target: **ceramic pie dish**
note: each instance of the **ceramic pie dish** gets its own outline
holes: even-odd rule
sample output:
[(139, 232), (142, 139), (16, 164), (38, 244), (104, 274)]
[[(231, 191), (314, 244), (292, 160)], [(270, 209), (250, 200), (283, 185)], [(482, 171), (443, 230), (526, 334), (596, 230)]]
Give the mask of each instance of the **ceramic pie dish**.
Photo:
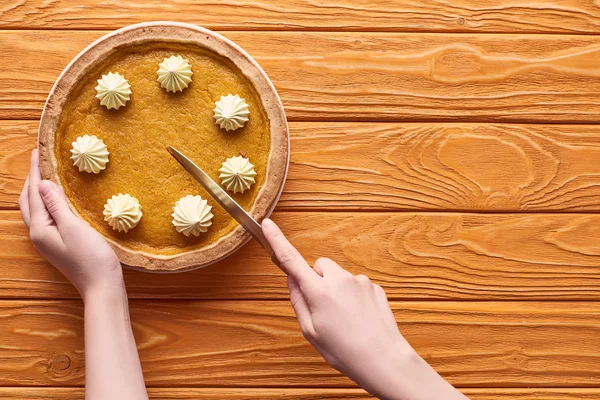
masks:
[[(188, 156), (218, 182), (220, 165), (226, 158), (242, 155), (253, 162), (257, 179), (250, 190), (230, 195), (258, 221), (269, 215), (281, 194), (289, 163), (289, 135), (284, 111), (276, 91), (266, 74), (248, 54), (233, 42), (211, 31), (194, 25), (169, 22), (155, 22), (129, 26), (110, 33), (91, 44), (72, 60), (59, 77), (48, 96), (39, 127), (40, 164), (43, 177), (54, 181), (63, 188), (73, 211), (104, 235), (124, 265), (155, 272), (178, 272), (205, 266), (229, 256), (249, 240), (248, 235), (164, 149), (170, 144)], [(212, 224), (206, 232), (197, 236), (184, 236), (172, 224), (173, 207), (178, 200), (189, 195), (199, 195), (212, 206)], [(102, 139), (111, 155), (106, 169), (97, 174), (80, 172), (70, 160), (72, 144), (81, 135), (93, 135)], [(144, 215), (138, 225), (126, 233), (115, 230), (103, 219), (103, 208), (108, 198), (119, 193), (127, 193), (139, 200)], [(173, 93), (165, 91), (156, 78), (158, 64), (172, 55), (180, 56), (192, 65), (192, 81), (185, 90)], [(132, 93), (125, 107), (109, 109), (100, 105), (94, 88), (101, 76), (110, 72), (124, 75), (130, 84)], [(243, 127), (232, 132), (220, 128), (213, 116), (216, 101), (229, 94), (236, 94), (245, 99), (251, 114)]]

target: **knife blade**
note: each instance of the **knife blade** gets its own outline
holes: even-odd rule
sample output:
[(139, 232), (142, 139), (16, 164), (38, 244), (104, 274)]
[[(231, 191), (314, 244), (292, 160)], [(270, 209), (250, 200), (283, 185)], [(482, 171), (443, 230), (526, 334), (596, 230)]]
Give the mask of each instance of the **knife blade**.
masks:
[(224, 190), (199, 167), (186, 156), (172, 146), (168, 146), (167, 150), (204, 188), (251, 236), (254, 239), (269, 253), (274, 264), (281, 268), (280, 264), (272, 248), (263, 233), (261, 225), (253, 218)]

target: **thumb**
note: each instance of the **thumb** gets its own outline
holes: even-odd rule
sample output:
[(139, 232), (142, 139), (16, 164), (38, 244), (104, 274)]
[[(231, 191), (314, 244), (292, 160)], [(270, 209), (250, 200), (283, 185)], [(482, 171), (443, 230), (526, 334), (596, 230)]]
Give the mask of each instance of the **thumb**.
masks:
[(59, 228), (70, 221), (75, 217), (69, 208), (63, 191), (54, 183), (48, 180), (42, 180), (39, 184), (39, 191), (46, 208), (56, 223)]
[(287, 279), (288, 286), (290, 293), (290, 299), (291, 303), (300, 325), (304, 336), (308, 339), (314, 337), (315, 331), (310, 308), (297, 282), (294, 277), (290, 275)]

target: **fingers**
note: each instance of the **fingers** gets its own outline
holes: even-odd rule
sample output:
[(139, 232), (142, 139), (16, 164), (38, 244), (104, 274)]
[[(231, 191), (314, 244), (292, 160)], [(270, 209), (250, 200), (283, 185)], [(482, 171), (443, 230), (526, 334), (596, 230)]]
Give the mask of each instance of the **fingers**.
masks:
[(369, 287), (373, 287), (373, 285), (371, 281), (366, 275), (361, 274), (355, 276), (356, 281), (360, 284)]
[(290, 299), (294, 310), (301, 327), (303, 334), (306, 338), (314, 337), (315, 332), (312, 320), (311, 312), (308, 304), (302, 293), (298, 283), (293, 276), (289, 275), (287, 279), (288, 287), (290, 291)]
[(283, 269), (298, 282), (299, 285), (304, 291), (306, 286), (318, 285), (320, 278), (315, 272), (307, 263), (300, 254), (286, 238), (275, 223), (269, 219), (265, 219), (262, 224), (263, 231)]
[(383, 288), (380, 285), (372, 284), (375, 297), (375, 301), (383, 312), (383, 316), (387, 319), (390, 325), (396, 324), (396, 319), (388, 301), (387, 296)]
[(39, 223), (48, 219), (48, 213), (39, 192), (39, 184), (41, 181), (41, 175), (39, 165), (39, 153), (37, 149), (33, 149), (31, 156), (31, 159), (29, 176), (28, 197), (28, 203), (30, 219), (31, 221)]
[(29, 201), (28, 197), (29, 175), (28, 175), (19, 198), (19, 207), (23, 221), (29, 230), (30, 224)]
[(389, 306), (387, 295), (385, 291), (380, 285), (374, 284), (373, 285), (373, 289), (376, 300), (382, 305)]
[(62, 229), (75, 218), (76, 218), (69, 208), (64, 192), (54, 183), (48, 180), (42, 180), (39, 185), (39, 191), (45, 206), (45, 207), (56, 223), (60, 231)]
[(372, 282), (369, 277), (362, 274), (354, 276), (354, 278), (358, 284), (365, 288), (369, 288), (373, 293), (374, 297), (376, 301), (387, 306), (388, 302), (387, 300), (387, 296), (383, 288), (379, 285)]
[(329, 278), (338, 279), (346, 277), (351, 277), (352, 275), (332, 260), (328, 258), (319, 258), (314, 264), (314, 270), (321, 276), (325, 278)]

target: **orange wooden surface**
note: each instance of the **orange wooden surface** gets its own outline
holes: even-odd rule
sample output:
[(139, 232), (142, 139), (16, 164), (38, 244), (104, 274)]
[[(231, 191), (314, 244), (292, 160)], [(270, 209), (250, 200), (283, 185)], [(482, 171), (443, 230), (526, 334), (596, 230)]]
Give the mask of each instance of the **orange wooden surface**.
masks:
[[(321, 2), (304, 0), (119, 2), (115, 0), (5, 0), (0, 6), (0, 278), (0, 399), (56, 400), (82, 398), (83, 370), (82, 308), (71, 285), (32, 249), (17, 210), (17, 198), (27, 170), (27, 155), (36, 142), (37, 121), (52, 83), (71, 58), (93, 40), (112, 29), (142, 21), (166, 19), (196, 23), (218, 31), (242, 45), (264, 68), (280, 93), (290, 121), (292, 151), (289, 178), (274, 217), (310, 262), (321, 256), (333, 257), (354, 273), (365, 273), (387, 290), (402, 333), (444, 376), (475, 400), (567, 400), (600, 398), (600, 135), (598, 112), (600, 103), (600, 4), (585, 0), (549, 0), (541, 3), (522, 0), (336, 0)], [(201, 271), (163, 277), (126, 270), (135, 332), (152, 399), (365, 399), (370, 397), (326, 365), (302, 338), (287, 299), (285, 279), (252, 242), (229, 259)]]
[[(351, 122), (291, 122), (291, 160), (289, 176), (277, 209), (283, 211), (357, 211), (407, 210), (414, 211), (443, 210), (513, 212), (526, 211), (539, 212), (575, 211), (592, 213), (600, 209), (600, 128), (595, 125), (501, 124), (471, 123), (394, 123)], [(15, 209), (28, 167), (28, 153), (37, 141), (37, 121), (0, 120), (0, 209)]]
[[(600, 296), (597, 259), (600, 255), (599, 214), (511, 214), (311, 212), (276, 211), (273, 216), (292, 241), (310, 262), (323, 255), (335, 259), (355, 274), (367, 274), (386, 290), (390, 299), (402, 300), (599, 300)], [(268, 257), (259, 245), (251, 242), (234, 255), (212, 267), (179, 275), (158, 276), (128, 270), (125, 275), (130, 297), (137, 298), (264, 299), (288, 299), (284, 275), (268, 262)], [(62, 276), (47, 264), (33, 249), (17, 211), (1, 211), (0, 235), (5, 238), (0, 244), (0, 262), (5, 266), (0, 271), (0, 297), (47, 298), (76, 297), (76, 293)]]
[[(392, 302), (391, 306), (405, 337), (419, 353), (452, 383), (460, 387), (600, 387), (600, 348), (597, 341), (600, 328), (600, 303), (556, 302), (444, 302)], [(353, 386), (352, 382), (328, 366), (299, 332), (298, 324), (287, 301), (227, 300), (130, 300), (131, 317), (147, 385), (151, 387), (294, 387), (345, 388)], [(0, 386), (83, 386), (83, 310), (79, 300), (21, 301), (5, 300), (0, 303), (0, 335), (4, 343), (0, 350)]]
[(199, 0), (179, 0), (175, 3), (167, 1), (138, 0), (131, 2), (112, 0), (63, 0), (56, 2), (7, 0), (0, 10), (0, 25), (5, 28), (58, 29), (115, 29), (128, 24), (158, 20), (175, 20), (199, 24), (211, 29), (244, 30), (271, 30), (382, 31), (451, 32), (596, 33), (600, 32), (600, 11), (596, 3), (588, 0), (547, 0), (541, 3), (524, 0), (410, 0), (333, 0), (325, 2), (306, 0), (260, 0), (249, 2)]
[[(592, 123), (597, 121), (597, 107), (600, 100), (600, 68), (596, 61), (600, 53), (600, 45), (593, 35), (488, 34), (365, 32), (266, 32), (224, 31), (224, 35), (240, 45), (261, 64), (278, 90), (290, 120), (315, 121), (445, 121), (563, 123)], [(68, 61), (84, 47), (108, 31), (6, 30), (0, 38), (0, 52), (3, 56), (0, 72), (4, 78), (0, 82), (0, 119), (38, 119), (48, 91)], [(41, 59), (45, 61), (42, 69), (39, 63)]]
[[(373, 399), (360, 389), (303, 389), (269, 388), (260, 389), (252, 388), (235, 389), (219, 388), (149, 388), (150, 400), (334, 400), (349, 399), (360, 400)], [(503, 400), (507, 398), (518, 400), (597, 400), (600, 396), (600, 389), (574, 389), (570, 388), (554, 389), (501, 389), (496, 388), (486, 389), (469, 388), (461, 390), (473, 400)], [(83, 388), (37, 388), (33, 391), (27, 388), (0, 387), (0, 399), (11, 400), (17, 399), (26, 400), (74, 400), (83, 398)]]

